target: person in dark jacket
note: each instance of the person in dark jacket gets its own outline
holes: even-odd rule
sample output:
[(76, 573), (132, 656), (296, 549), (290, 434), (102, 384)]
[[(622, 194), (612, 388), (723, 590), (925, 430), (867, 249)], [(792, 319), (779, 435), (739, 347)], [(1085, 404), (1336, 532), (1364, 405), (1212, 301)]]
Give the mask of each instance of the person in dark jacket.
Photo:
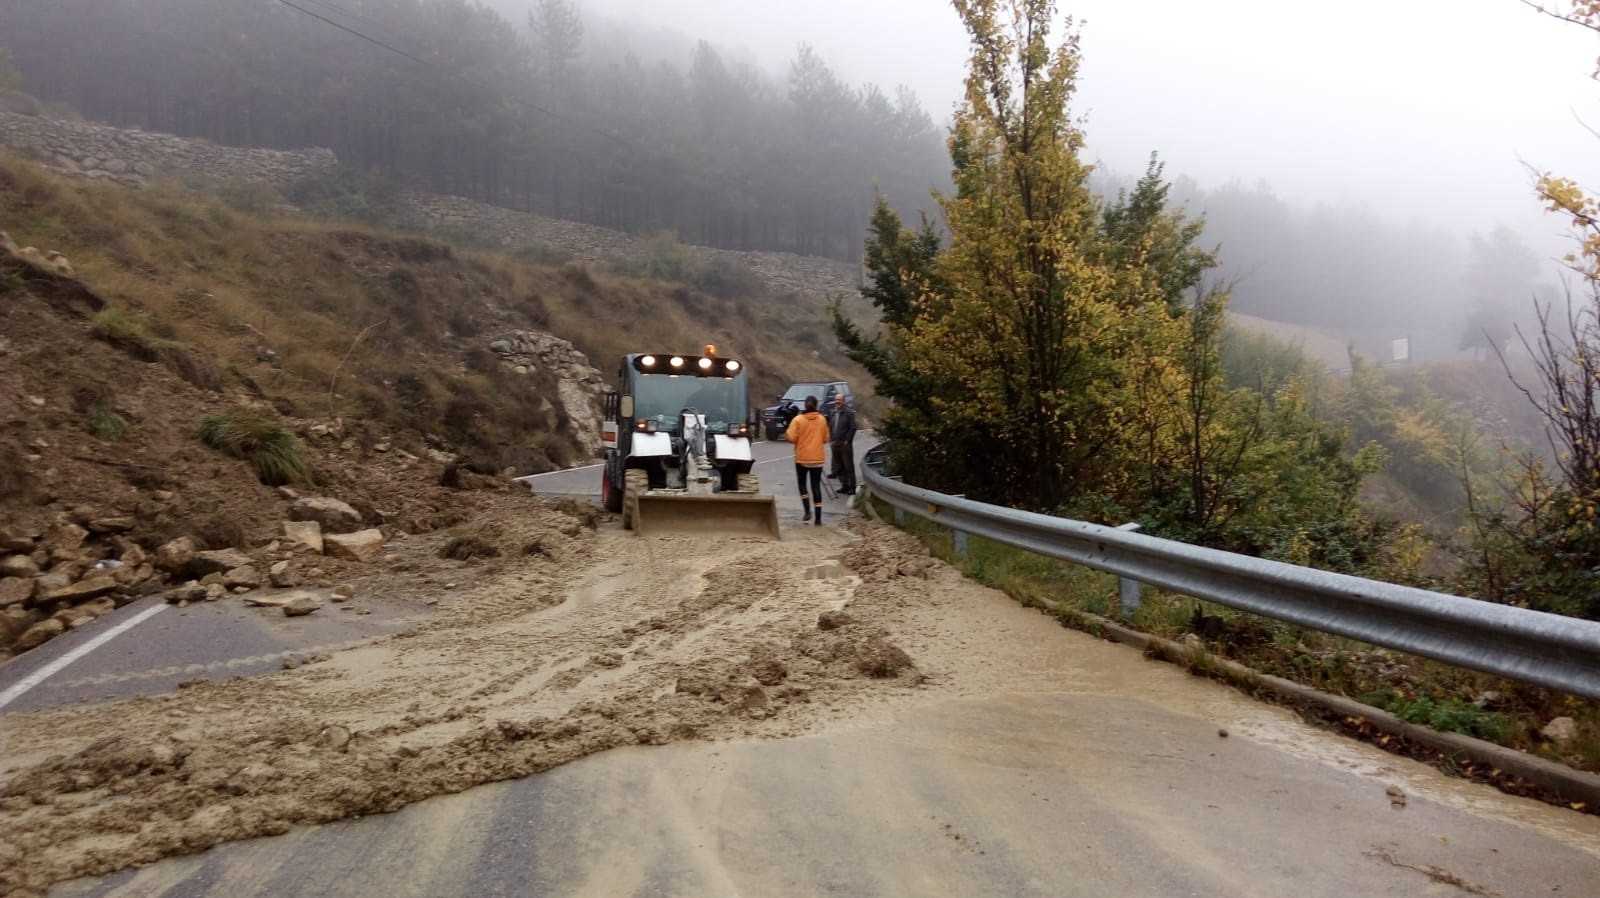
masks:
[(846, 396), (841, 393), (836, 396), (830, 422), (831, 446), (835, 472), (840, 483), (839, 494), (855, 495), (857, 484), (853, 446), (853, 440), (857, 430), (855, 414), (848, 404)]

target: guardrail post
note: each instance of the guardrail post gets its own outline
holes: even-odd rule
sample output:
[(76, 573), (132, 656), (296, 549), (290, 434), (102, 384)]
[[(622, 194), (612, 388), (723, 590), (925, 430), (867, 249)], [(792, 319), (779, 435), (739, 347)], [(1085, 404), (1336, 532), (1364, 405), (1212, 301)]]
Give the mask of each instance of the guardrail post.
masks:
[[(1144, 584), (1140, 581), (1125, 577), (1119, 577), (1119, 595), (1120, 615), (1123, 620), (1131, 619), (1141, 606)], [(1116, 529), (1132, 532), (1139, 530), (1141, 525), (1133, 521), (1120, 526)]]
[(952, 541), (952, 548), (955, 555), (959, 558), (965, 560), (968, 556), (968, 533), (957, 529), (952, 529), (951, 533)]

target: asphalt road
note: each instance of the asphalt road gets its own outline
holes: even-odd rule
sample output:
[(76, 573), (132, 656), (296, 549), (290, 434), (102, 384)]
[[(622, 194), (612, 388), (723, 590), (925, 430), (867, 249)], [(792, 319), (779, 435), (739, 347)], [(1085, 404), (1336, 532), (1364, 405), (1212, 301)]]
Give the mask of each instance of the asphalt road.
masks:
[(410, 617), (405, 611), (378, 603), (329, 604), (317, 615), (286, 619), (277, 608), (254, 608), (236, 600), (193, 604), (180, 609), (150, 597), (129, 605), (0, 665), (0, 712), (29, 710), (77, 702), (170, 691), (186, 680), (245, 676), (278, 670), (292, 656), (330, 651), (407, 626)]
[(871, 726), (788, 740), (690, 744), (615, 750), (524, 779), (423, 802), (391, 815), (292, 831), (57, 889), (62, 898), (253, 898), (259, 896), (430, 898), (518, 896), (1041, 896), (1177, 896), (1335, 898), (1386, 896), (1594, 896), (1600, 876), (1600, 827), (1572, 813), (1573, 829), (1552, 833), (1543, 824), (1560, 812), (1444, 782), (1441, 800), (1415, 795), (1396, 809), (1377, 777), (1238, 737), (1221, 739), (1212, 720), (1103, 696), (1018, 694), (1004, 699), (954, 700)]
[[(1600, 820), (1509, 797), (1321, 731), (1228, 689), (1070, 631), (1050, 626), (1038, 651), (1064, 652), (1098, 674), (1077, 683), (1017, 683), (1009, 693), (928, 703), (790, 739), (678, 744), (608, 751), (536, 776), (425, 801), (394, 814), (300, 829), (57, 887), (51, 895), (137, 898), (596, 896), (1018, 895), (1023, 896), (1338, 896), (1600, 896)], [(173, 688), (185, 679), (270, 672), (293, 653), (325, 650), (408, 625), (405, 611), (373, 604), (370, 616), (327, 610), (298, 620), (230, 602), (156, 611), (15, 698), (3, 712)], [(148, 600), (120, 610), (0, 667), (0, 694), (155, 608)], [(760, 444), (758, 469), (786, 519), (798, 521), (799, 505), (787, 444)], [(597, 495), (598, 468), (542, 474), (530, 484), (540, 494)], [(1277, 723), (1222, 737), (1217, 722), (1265, 715)], [(1403, 782), (1407, 798), (1398, 807), (1384, 789)]]

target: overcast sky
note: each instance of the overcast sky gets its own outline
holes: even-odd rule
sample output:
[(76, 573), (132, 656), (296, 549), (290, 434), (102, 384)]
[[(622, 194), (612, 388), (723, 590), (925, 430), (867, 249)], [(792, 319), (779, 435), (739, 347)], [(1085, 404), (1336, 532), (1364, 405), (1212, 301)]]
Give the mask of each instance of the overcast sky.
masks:
[[(1317, 201), (1365, 203), (1397, 220), (1420, 219), (1464, 231), (1508, 223), (1551, 252), (1559, 224), (1539, 214), (1522, 161), (1582, 177), (1600, 145), (1573, 116), (1600, 126), (1600, 85), (1587, 78), (1600, 45), (1588, 32), (1537, 15), (1514, 0), (1345, 0), (1339, 3), (1298, 3), (1281, 0), (1078, 0), (1061, 5), (1082, 23), (1084, 66), (1077, 109), (1087, 120), (1090, 155), (1119, 172), (1136, 174), (1153, 148), (1169, 161), (1168, 174), (1188, 174), (1209, 188), (1233, 179), (1268, 181), (1281, 195)], [(967, 43), (958, 18), (945, 0), (586, 0), (586, 9), (660, 23), (728, 47), (746, 47), (761, 61), (789, 60), (800, 42), (811, 43), (849, 81), (912, 86), (937, 118), (947, 118), (961, 92)]]

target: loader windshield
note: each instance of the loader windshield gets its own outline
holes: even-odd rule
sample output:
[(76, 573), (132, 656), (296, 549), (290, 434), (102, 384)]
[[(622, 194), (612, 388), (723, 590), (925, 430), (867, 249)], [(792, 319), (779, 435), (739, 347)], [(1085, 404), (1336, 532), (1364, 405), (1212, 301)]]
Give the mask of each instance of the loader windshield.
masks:
[(641, 374), (635, 380), (635, 420), (654, 420), (660, 430), (676, 430), (681, 424), (681, 413), (686, 408), (692, 408), (705, 416), (708, 432), (725, 433), (730, 425), (744, 422), (747, 414), (747, 384), (744, 378), (699, 377), (691, 375)]

